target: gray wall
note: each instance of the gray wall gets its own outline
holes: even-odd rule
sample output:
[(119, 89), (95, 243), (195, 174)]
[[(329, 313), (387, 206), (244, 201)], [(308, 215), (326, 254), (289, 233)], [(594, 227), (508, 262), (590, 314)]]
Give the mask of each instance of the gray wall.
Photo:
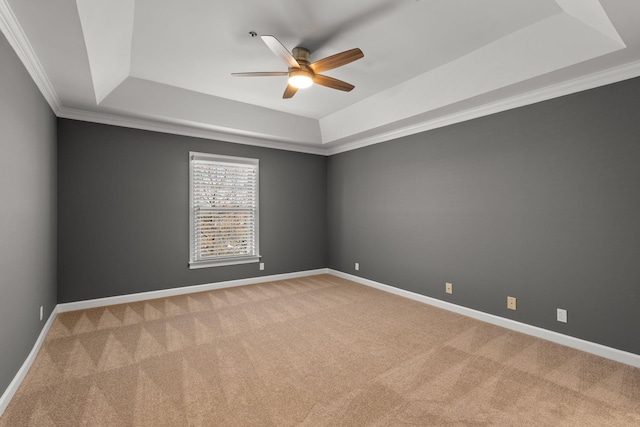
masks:
[[(325, 268), (327, 264), (326, 225), (326, 157), (262, 148), (69, 120), (59, 119), (58, 124), (58, 179), (59, 233), (58, 298), (59, 303), (251, 277)], [(196, 151), (260, 159), (260, 244), (265, 270), (260, 272), (257, 264), (250, 264), (189, 270), (189, 242), (188, 151)]]
[[(56, 118), (4, 36), (0, 34), (0, 277), (0, 395), (4, 392), (31, 350), (43, 326), (56, 304), (56, 245), (55, 241), (56, 223)], [(44, 321), (39, 320), (39, 307), (44, 305)]]
[[(328, 160), (329, 267), (439, 299), (639, 354), (640, 298), (640, 78), (333, 156)], [(568, 310), (569, 324), (561, 324), (555, 320), (557, 306)], [(507, 294), (518, 298), (517, 312), (505, 309)], [(453, 282), (454, 295), (444, 294), (445, 281)], [(360, 262), (360, 272), (354, 272), (354, 262)]]

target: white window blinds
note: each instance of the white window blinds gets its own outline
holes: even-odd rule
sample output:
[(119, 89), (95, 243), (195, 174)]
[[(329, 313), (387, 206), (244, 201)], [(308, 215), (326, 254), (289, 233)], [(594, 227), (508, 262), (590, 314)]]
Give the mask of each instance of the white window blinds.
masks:
[(196, 268), (255, 262), (259, 262), (258, 225), (258, 160), (191, 152), (190, 157), (191, 239), (190, 268)]

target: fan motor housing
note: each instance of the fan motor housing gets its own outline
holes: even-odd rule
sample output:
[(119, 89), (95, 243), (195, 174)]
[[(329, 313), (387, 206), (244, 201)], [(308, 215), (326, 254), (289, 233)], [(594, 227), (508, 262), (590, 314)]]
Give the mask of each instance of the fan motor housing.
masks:
[(292, 50), (292, 52), (293, 56), (300, 65), (308, 65), (310, 62), (310, 53), (308, 49), (301, 47), (297, 47)]

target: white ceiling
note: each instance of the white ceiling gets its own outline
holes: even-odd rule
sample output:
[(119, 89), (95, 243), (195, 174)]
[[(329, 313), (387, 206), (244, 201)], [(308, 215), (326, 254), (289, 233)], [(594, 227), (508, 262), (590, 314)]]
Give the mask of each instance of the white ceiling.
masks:
[[(245, 0), (241, 1), (177, 0), (0, 0), (0, 26), (58, 116), (321, 154), (331, 154), (640, 75), (640, 8), (635, 0), (323, 0)], [(251, 30), (261, 35), (274, 35), (289, 49), (298, 46), (310, 48), (312, 61), (358, 46), (366, 57), (325, 74), (354, 84), (356, 89), (348, 93), (317, 86), (299, 91), (293, 99), (282, 99), (287, 77), (236, 78), (231, 72), (260, 71), (286, 71), (286, 67)]]

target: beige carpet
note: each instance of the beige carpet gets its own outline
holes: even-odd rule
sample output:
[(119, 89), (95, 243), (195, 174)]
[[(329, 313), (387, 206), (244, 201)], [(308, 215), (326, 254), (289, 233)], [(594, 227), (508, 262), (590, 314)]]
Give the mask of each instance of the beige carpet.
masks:
[(0, 426), (218, 426), (357, 425), (538, 426), (611, 426), (640, 425), (640, 370), (349, 282), (329, 275), (323, 275), (60, 314), (53, 325), (31, 369), (0, 421)]

